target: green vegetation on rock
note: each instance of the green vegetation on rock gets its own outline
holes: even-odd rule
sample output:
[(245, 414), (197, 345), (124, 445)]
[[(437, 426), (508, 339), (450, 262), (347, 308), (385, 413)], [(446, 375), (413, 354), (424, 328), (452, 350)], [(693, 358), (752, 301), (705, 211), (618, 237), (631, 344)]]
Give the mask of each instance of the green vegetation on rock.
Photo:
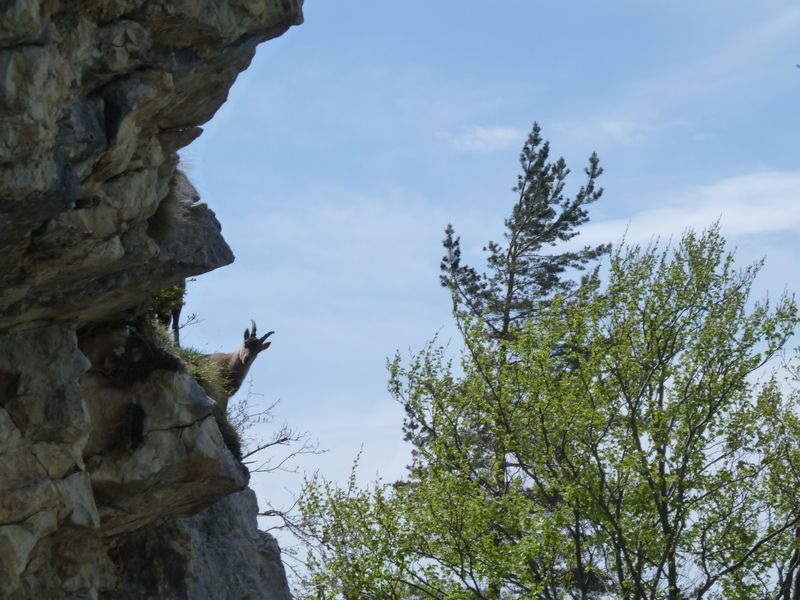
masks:
[(154, 327), (159, 346), (166, 351), (178, 357), (186, 369), (198, 382), (216, 403), (212, 413), (216, 420), (226, 446), (238, 460), (242, 460), (242, 436), (243, 432), (232, 423), (226, 410), (218, 399), (225, 395), (225, 380), (218, 365), (211, 361), (209, 357), (192, 347), (177, 347), (171, 342), (167, 329), (156, 323)]
[(163, 314), (169, 314), (175, 308), (182, 307), (185, 302), (184, 298), (186, 293), (186, 289), (185, 282), (177, 285), (166, 288), (157, 293), (151, 302), (150, 313), (155, 316)]

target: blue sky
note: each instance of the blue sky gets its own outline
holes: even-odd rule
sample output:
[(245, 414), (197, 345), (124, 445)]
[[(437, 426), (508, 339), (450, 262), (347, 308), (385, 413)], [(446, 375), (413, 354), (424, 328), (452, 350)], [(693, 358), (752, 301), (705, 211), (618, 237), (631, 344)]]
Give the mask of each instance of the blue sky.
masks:
[[(502, 223), (512, 204), (518, 152), (533, 121), (539, 122), (555, 153), (566, 156), (577, 188), (588, 156), (596, 150), (604, 168), (605, 197), (591, 208), (592, 221), (579, 240), (597, 242), (618, 240), (627, 227), (627, 240), (647, 242), (654, 236), (673, 237), (688, 227), (703, 228), (718, 218), (743, 264), (767, 256), (759, 291), (773, 295), (797, 287), (800, 221), (800, 169), (797, 150), (800, 127), (800, 6), (790, 1), (546, 2), (511, 0), (503, 3), (430, 1), (370, 2), (307, 0), (305, 24), (262, 46), (249, 69), (238, 78), (228, 101), (182, 156), (190, 177), (223, 224), (223, 233), (237, 256), (235, 264), (199, 278), (189, 289), (188, 309), (203, 321), (184, 330), (184, 342), (209, 352), (234, 349), (251, 317), (262, 331), (275, 329), (274, 344), (252, 367), (252, 388), (262, 404), (280, 400), (275, 419), (308, 432), (331, 452), (300, 462), (301, 469), (319, 470), (329, 478), (343, 479), (363, 444), (363, 475), (399, 476), (409, 457), (401, 433), (402, 411), (386, 393), (385, 357), (419, 348), (439, 330), (450, 336), (449, 298), (437, 283), (443, 228), (452, 221), (474, 265), (481, 266), (481, 245), (502, 235)], [(285, 488), (299, 490), (300, 477), (256, 476), (252, 482), (261, 500), (286, 501)]]

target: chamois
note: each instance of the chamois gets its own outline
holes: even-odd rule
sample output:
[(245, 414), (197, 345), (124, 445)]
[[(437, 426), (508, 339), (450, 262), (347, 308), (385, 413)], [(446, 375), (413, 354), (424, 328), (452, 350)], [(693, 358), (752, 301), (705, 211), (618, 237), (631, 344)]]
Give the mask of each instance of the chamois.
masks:
[(238, 390), (243, 382), (250, 367), (259, 353), (269, 347), (271, 343), (266, 341), (275, 331), (270, 331), (259, 339), (256, 334), (256, 321), (251, 320), (252, 329), (245, 329), (243, 345), (233, 353), (216, 353), (209, 356), (209, 360), (220, 368), (224, 387), (224, 397), (220, 403), (223, 409), (227, 409), (227, 402)]

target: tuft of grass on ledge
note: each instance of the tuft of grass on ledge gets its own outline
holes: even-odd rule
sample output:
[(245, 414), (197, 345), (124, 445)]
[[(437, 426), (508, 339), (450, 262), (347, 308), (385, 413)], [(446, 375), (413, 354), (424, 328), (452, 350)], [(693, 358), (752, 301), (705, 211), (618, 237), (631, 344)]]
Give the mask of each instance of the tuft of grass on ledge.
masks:
[(196, 379), (210, 397), (217, 403), (212, 412), (227, 447), (236, 459), (242, 461), (242, 445), (241, 436), (238, 430), (230, 421), (230, 415), (223, 409), (219, 399), (224, 394), (225, 384), (220, 368), (205, 355), (195, 348), (189, 347), (176, 347), (171, 341), (170, 334), (163, 325), (156, 323), (154, 328), (156, 333), (156, 342), (163, 350), (172, 354), (179, 358), (190, 375)]
[(217, 388), (221, 391), (224, 387), (224, 379), (219, 366), (212, 362), (209, 357), (192, 347), (177, 347), (172, 343), (170, 335), (166, 328), (159, 323), (154, 323), (154, 328), (157, 345), (163, 350), (179, 358), (189, 373), (202, 385), (207, 384), (212, 388)]

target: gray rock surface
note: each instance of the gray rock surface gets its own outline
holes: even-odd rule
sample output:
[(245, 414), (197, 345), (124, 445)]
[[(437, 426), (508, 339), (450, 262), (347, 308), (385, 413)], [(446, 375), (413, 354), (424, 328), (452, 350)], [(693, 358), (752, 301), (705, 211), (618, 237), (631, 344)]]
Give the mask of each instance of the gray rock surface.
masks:
[[(249, 65), (257, 44), (278, 35), (301, 20), (301, 0), (67, 0), (9, 0), (0, 4), (0, 152), (0, 329), (35, 319), (72, 319), (80, 325), (117, 315), (121, 307), (135, 305), (141, 298), (191, 275), (211, 270), (233, 261), (211, 212), (202, 205), (187, 208), (193, 191), (183, 182), (175, 182), (176, 150), (194, 139), (223, 102), (238, 73)], [(201, 237), (177, 234), (160, 239), (152, 233), (153, 222), (171, 186), (187, 207), (178, 226), (190, 223)]]
[[(222, 499), (206, 511), (193, 517), (174, 520), (158, 528), (143, 529), (119, 539), (119, 544), (110, 551), (112, 557), (123, 556), (126, 560), (117, 560), (126, 567), (118, 576), (125, 583), (106, 596), (110, 599), (135, 600), (143, 598), (185, 598), (189, 600), (203, 600), (211, 598), (235, 598), (239, 600), (257, 600), (263, 598), (273, 598), (277, 600), (291, 600), (285, 574), (280, 562), (280, 549), (274, 537), (257, 529), (256, 521), (257, 505), (253, 490), (247, 489)], [(220, 571), (227, 573), (223, 578), (218, 575)], [(154, 562), (154, 556), (162, 559)]]
[(246, 488), (248, 475), (225, 446), (212, 414), (213, 402), (175, 359), (154, 343), (141, 316), (154, 293), (185, 278), (229, 264), (233, 259), (215, 216), (177, 168), (177, 150), (192, 141), (224, 101), (238, 73), (248, 66), (257, 44), (277, 36), (302, 20), (302, 0), (5, 0), (0, 5), (0, 598), (14, 600), (32, 598), (290, 598), (275, 540), (256, 529), (254, 496)]

